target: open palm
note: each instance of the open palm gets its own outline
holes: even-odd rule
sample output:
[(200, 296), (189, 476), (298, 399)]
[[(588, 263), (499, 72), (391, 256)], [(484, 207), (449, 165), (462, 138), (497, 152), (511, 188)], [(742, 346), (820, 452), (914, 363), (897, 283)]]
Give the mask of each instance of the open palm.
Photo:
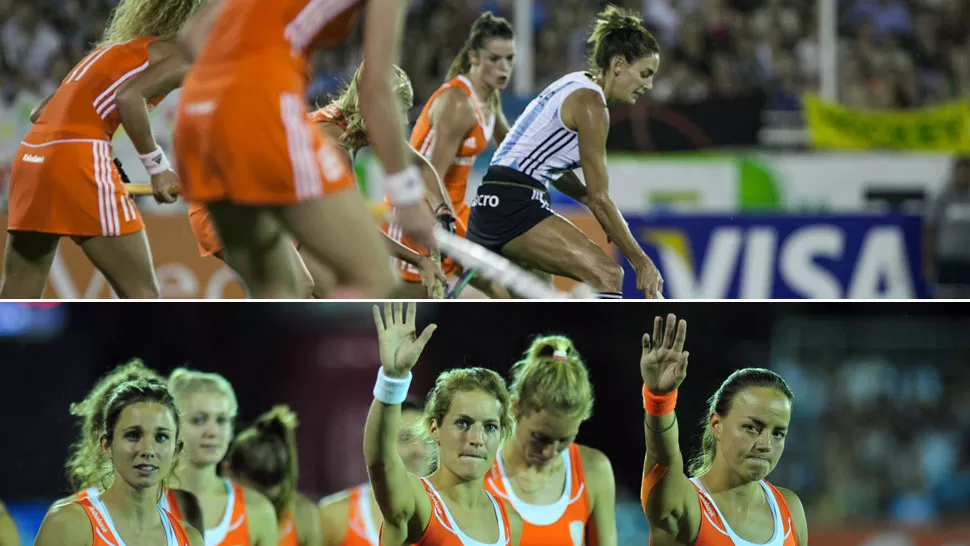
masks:
[(648, 334), (644, 334), (642, 341), (642, 353), (640, 363), (641, 375), (644, 383), (651, 392), (660, 395), (669, 393), (677, 389), (684, 380), (686, 375), (689, 352), (683, 350), (686, 337), (687, 323), (682, 319), (678, 322), (676, 316), (672, 314), (668, 314), (665, 328), (663, 317), (655, 317), (654, 325), (653, 338)]
[(421, 353), (437, 326), (433, 324), (426, 327), (420, 336), (416, 336), (415, 321), (417, 303), (410, 303), (405, 317), (403, 311), (404, 304), (399, 302), (384, 302), (383, 319), (378, 306), (373, 307), (374, 318), (378, 333), (380, 357), (385, 374), (390, 377), (406, 377), (417, 361)]

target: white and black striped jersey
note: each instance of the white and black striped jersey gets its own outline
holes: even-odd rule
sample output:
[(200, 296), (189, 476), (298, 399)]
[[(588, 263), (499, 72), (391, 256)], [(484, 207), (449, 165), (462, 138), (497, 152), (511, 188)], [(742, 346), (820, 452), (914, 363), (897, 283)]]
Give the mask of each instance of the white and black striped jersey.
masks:
[(548, 188), (550, 182), (558, 179), (563, 173), (580, 167), (578, 132), (566, 127), (561, 118), (561, 107), (566, 98), (575, 91), (583, 88), (596, 90), (603, 99), (605, 106), (605, 97), (601, 88), (584, 72), (574, 72), (564, 76), (550, 85), (534, 99), (530, 103), (515, 123), (492, 157), (490, 166), (512, 168), (542, 183)]

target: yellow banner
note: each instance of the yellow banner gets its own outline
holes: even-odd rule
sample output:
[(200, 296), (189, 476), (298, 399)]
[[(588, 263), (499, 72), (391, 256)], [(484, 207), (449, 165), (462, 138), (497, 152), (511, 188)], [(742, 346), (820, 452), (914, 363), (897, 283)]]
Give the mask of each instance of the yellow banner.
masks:
[(827, 102), (814, 95), (806, 95), (803, 99), (805, 116), (813, 145), (819, 148), (848, 149), (898, 149), (970, 152), (970, 101), (960, 100), (937, 106), (905, 110), (883, 111), (844, 107), (836, 103)]

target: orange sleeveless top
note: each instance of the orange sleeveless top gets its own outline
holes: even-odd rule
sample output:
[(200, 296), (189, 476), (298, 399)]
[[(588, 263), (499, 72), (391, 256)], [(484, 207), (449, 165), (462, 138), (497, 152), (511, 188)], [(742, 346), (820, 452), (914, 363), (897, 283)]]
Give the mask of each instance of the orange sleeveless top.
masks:
[(495, 122), (495, 113), (486, 119), (483, 105), (479, 102), (469, 79), (464, 76), (457, 76), (444, 84), (431, 96), (424, 106), (411, 133), (410, 144), (424, 156), (430, 160), (432, 150), (435, 143), (435, 132), (430, 122), (429, 113), (436, 98), (449, 89), (457, 88), (472, 99), (475, 110), (477, 123), (472, 129), (462, 137), (462, 143), (452, 164), (445, 173), (439, 173), (452, 203), (456, 204), (464, 202), (468, 179), (477, 156), (485, 151), (493, 137)]
[[(115, 102), (116, 93), (120, 86), (149, 67), (148, 46), (158, 38), (137, 38), (127, 42), (100, 47), (90, 52), (64, 78), (23, 141), (32, 144), (43, 144), (51, 141), (72, 139), (111, 140), (121, 123)], [(164, 100), (164, 95), (150, 99), (149, 104), (153, 106)]]
[(204, 538), (205, 546), (233, 546), (246, 545), (250, 543), (250, 537), (248, 531), (248, 522), (246, 516), (244, 489), (239, 485), (224, 479), (228, 494), (227, 506), (222, 519), (215, 528), (206, 528)]
[(255, 89), (283, 89), (302, 92), (305, 88), (310, 74), (309, 54), (316, 50), (331, 47), (344, 41), (353, 30), (365, 0), (233, 0), (231, 9), (223, 9), (215, 23), (205, 46), (194, 63), (193, 70), (187, 75), (185, 86), (190, 88), (204, 81), (208, 90), (240, 91), (240, 86), (244, 86), (251, 91)]
[(295, 520), (292, 513), (291, 513), (280, 522), (279, 529), (279, 537), (278, 546), (299, 546), (299, 541), (295, 526)]
[(467, 536), (458, 526), (451, 516), (447, 507), (431, 483), (423, 477), (421, 481), (431, 501), (432, 507), (432, 514), (427, 527), (419, 540), (413, 546), (507, 546), (511, 544), (511, 529), (509, 517), (504, 504), (490, 493), (486, 492), (493, 505), (499, 529), (498, 540), (491, 544), (482, 543)]
[(348, 510), (347, 528), (340, 546), (379, 546), (379, 530), (374, 524), (374, 516), (370, 499), (370, 484), (362, 484), (352, 489), (348, 499)]
[[(183, 521), (184, 517), (180, 510), (174, 490), (166, 488), (163, 492), (162, 498), (159, 504), (164, 510), (174, 516), (177, 521)], [(96, 487), (90, 487), (75, 495), (73, 503), (90, 498), (96, 498), (100, 496), (100, 490)]]
[(583, 470), (579, 446), (575, 443), (562, 453), (563, 464), (566, 471), (566, 478), (563, 491), (560, 497), (554, 504), (540, 505), (529, 504), (516, 497), (505, 471), (500, 452), (486, 477), (485, 488), (495, 495), (508, 501), (522, 517), (523, 528), (520, 546), (541, 546), (551, 544), (581, 546), (585, 541), (586, 528), (591, 512), (591, 508)]
[(702, 515), (700, 528), (692, 546), (798, 546), (790, 511), (782, 494), (773, 485), (762, 479), (760, 484), (765, 494), (773, 516), (774, 526), (774, 531), (770, 540), (762, 545), (756, 545), (743, 539), (736, 534), (725, 521), (715, 503), (699, 480), (695, 478), (691, 480), (698, 492)]
[(184, 521), (184, 517), (178, 505), (177, 499), (174, 491), (170, 489), (166, 489), (163, 494), (160, 504), (162, 508), (169, 512), (180, 521)]
[[(99, 495), (86, 495), (85, 497), (75, 502), (83, 508), (91, 523), (93, 535), (93, 541), (92, 546), (125, 546), (112, 521), (110, 515), (101, 500)], [(178, 519), (169, 512), (158, 506), (158, 510), (166, 536), (166, 546), (189, 546), (188, 536)]]

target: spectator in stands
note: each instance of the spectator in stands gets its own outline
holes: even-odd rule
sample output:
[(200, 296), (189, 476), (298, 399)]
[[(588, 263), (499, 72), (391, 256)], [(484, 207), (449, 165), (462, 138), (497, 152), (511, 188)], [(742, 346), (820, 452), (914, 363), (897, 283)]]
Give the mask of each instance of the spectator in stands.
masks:
[(965, 299), (970, 298), (970, 157), (961, 157), (955, 161), (950, 183), (934, 201), (926, 217), (923, 235), (923, 261), (925, 279), (933, 286), (937, 298), (948, 299), (952, 298)]

